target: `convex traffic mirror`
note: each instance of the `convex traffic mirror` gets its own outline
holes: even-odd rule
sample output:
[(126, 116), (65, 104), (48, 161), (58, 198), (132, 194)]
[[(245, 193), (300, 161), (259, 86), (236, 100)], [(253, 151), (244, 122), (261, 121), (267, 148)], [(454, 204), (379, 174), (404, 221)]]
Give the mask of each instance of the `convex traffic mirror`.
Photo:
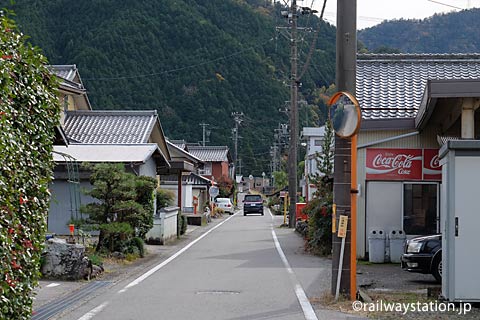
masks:
[(329, 116), (332, 127), (335, 133), (342, 138), (349, 138), (357, 134), (360, 128), (361, 118), (361, 112), (359, 104), (356, 98), (351, 94), (347, 92), (338, 92), (329, 100)]

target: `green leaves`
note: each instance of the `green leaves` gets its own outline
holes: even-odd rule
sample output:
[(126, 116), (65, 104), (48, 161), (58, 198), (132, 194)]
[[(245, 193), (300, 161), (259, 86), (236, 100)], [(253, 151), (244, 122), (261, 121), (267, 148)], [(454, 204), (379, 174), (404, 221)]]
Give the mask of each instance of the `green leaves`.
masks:
[(49, 199), (48, 184), (51, 180), (53, 164), (51, 152), (55, 126), (59, 123), (59, 107), (55, 92), (57, 84), (51, 78), (45, 64), (46, 60), (37, 50), (25, 42), (25, 37), (18, 32), (12, 20), (0, 13), (0, 191), (0, 274), (0, 319), (31, 319), (33, 288), (38, 284), (40, 256), (45, 235), (46, 217), (49, 207)]
[[(87, 223), (94, 228), (100, 230), (100, 239), (108, 237), (109, 245), (107, 249), (111, 249), (116, 247), (113, 242), (117, 239), (114, 234), (122, 234), (129, 237), (134, 234), (143, 237), (153, 227), (153, 204), (155, 200), (153, 196), (155, 190), (156, 180), (150, 177), (138, 176), (126, 172), (123, 164), (100, 163), (94, 166), (87, 165), (83, 166), (91, 171), (90, 181), (93, 187), (88, 190), (84, 190), (84, 192), (100, 201), (84, 205), (81, 211), (89, 215)], [(100, 250), (104, 244), (99, 239), (99, 245), (96, 250)]]

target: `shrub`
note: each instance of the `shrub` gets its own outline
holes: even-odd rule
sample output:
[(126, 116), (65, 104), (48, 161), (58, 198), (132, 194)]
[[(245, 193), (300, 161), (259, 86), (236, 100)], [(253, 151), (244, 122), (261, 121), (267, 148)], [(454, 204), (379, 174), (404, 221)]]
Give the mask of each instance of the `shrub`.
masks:
[(121, 241), (128, 239), (132, 235), (134, 231), (132, 227), (127, 223), (115, 222), (111, 222), (113, 223), (108, 223), (100, 225), (99, 228), (100, 231), (103, 236), (101, 239), (99, 236), (99, 241), (102, 241), (102, 243), (99, 243), (99, 246), (109, 249), (110, 252), (119, 251), (119, 247), (122, 247)]
[(327, 255), (331, 253), (332, 245), (332, 207), (330, 203), (324, 202), (320, 199), (312, 199), (304, 209), (304, 210), (308, 215), (308, 227), (306, 231), (307, 237), (307, 246), (313, 253), (321, 255)]
[(175, 197), (175, 193), (170, 190), (162, 189), (158, 188), (156, 189), (157, 195), (156, 193), (157, 205), (157, 210), (161, 208), (167, 207), (173, 205), (173, 204)]
[(221, 216), (226, 212), (223, 209), (216, 207), (215, 206), (213, 213), (213, 217), (216, 217)]
[(46, 67), (47, 62), (40, 52), (25, 41), (25, 37), (18, 31), (13, 21), (8, 18), (4, 12), (0, 12), (0, 146), (0, 315), (0, 319), (31, 319), (33, 296), (33, 288), (38, 284), (42, 246), (45, 239), (46, 225), (46, 218), (49, 208), (50, 195), (48, 185), (52, 178), (53, 161), (52, 156), (52, 147), (55, 136), (55, 128), (59, 123), (59, 115), (60, 109), (56, 92), (57, 84)]
[(144, 257), (145, 255), (145, 251), (144, 242), (142, 238), (139, 237), (135, 237), (130, 240), (129, 246), (137, 248), (140, 257)]
[(100, 255), (94, 254), (92, 254), (88, 256), (89, 260), (91, 261), (93, 265), (102, 266), (103, 264), (103, 259)]
[(177, 237), (179, 237), (184, 234), (186, 233), (187, 227), (187, 217), (183, 215), (181, 211), (178, 211), (177, 218)]

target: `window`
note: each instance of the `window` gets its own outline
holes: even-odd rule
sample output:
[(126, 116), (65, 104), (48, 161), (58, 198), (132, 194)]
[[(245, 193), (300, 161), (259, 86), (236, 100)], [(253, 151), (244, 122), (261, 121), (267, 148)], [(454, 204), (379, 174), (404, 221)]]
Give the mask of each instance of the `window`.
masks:
[(314, 146), (322, 146), (323, 142), (323, 140), (321, 139), (315, 139), (314, 142)]
[(403, 199), (404, 203), (403, 228), (407, 234), (414, 235), (428, 235), (437, 233), (437, 214), (438, 210), (437, 206), (438, 188), (438, 184), (404, 184), (404, 195)]
[(260, 202), (262, 201), (262, 197), (259, 195), (245, 195), (244, 201), (253, 202)]

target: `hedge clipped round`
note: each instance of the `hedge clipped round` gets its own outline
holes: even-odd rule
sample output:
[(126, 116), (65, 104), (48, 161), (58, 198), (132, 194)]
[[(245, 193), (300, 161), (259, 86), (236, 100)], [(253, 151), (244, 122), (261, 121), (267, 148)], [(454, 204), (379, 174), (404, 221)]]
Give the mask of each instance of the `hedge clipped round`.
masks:
[(40, 256), (46, 228), (46, 218), (49, 206), (49, 196), (48, 185), (52, 177), (52, 148), (55, 126), (59, 124), (59, 112), (58, 99), (55, 93), (56, 83), (45, 66), (46, 60), (37, 49), (26, 43), (23, 35), (18, 32), (13, 22), (1, 11), (0, 19), (0, 174), (0, 319), (29, 319), (31, 315), (33, 289), (38, 283), (39, 276)]

